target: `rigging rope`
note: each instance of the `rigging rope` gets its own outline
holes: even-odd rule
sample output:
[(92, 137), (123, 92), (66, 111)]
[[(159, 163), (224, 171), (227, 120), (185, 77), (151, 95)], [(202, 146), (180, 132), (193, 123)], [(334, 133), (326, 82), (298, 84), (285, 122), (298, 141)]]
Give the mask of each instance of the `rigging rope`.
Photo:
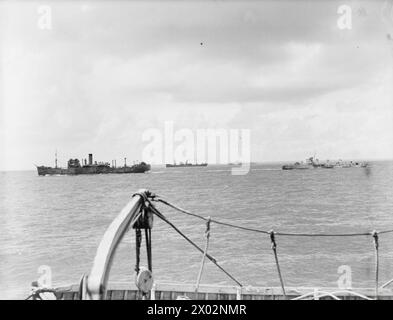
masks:
[[(204, 217), (200, 215), (192, 213), (186, 210), (176, 206), (160, 198), (154, 200), (154, 201), (163, 203), (164, 204), (178, 211), (191, 216), (207, 221), (207, 218)], [(269, 234), (268, 231), (260, 230), (252, 228), (245, 227), (232, 224), (219, 221), (218, 220), (210, 219), (210, 221), (217, 224), (226, 226), (234, 228), (241, 229), (247, 231), (257, 232), (267, 234)]]
[(142, 239), (141, 230), (139, 229), (135, 229), (136, 243), (136, 260), (135, 271), (138, 275), (139, 274), (140, 268), (140, 251)]
[(372, 233), (368, 232), (360, 233), (330, 233), (332, 234), (324, 233), (290, 233), (276, 232), (276, 235), (285, 236), (290, 236), (309, 237), (347, 237), (364, 236), (368, 236)]
[(206, 228), (205, 235), (206, 239), (205, 246), (202, 259), (200, 268), (197, 279), (195, 292), (198, 292), (200, 281), (201, 279), (206, 257), (209, 245), (210, 233), (210, 224), (211, 222), (210, 217), (209, 217), (206, 223)]
[(146, 228), (145, 230), (146, 248), (148, 264), (148, 268), (152, 273), (152, 256), (151, 239), (151, 230), (150, 228)]
[[(137, 193), (132, 196), (139, 195), (142, 199), (138, 214), (137, 214), (135, 219), (129, 224), (135, 229), (136, 245), (136, 264), (135, 268), (136, 274), (135, 282), (138, 289), (142, 294), (142, 300), (145, 300), (153, 285), (152, 268), (151, 234), (151, 230), (153, 222), (153, 214), (148, 206), (148, 198), (151, 194)], [(148, 268), (140, 267), (140, 258), (142, 238), (142, 229), (144, 229), (145, 236), (146, 248), (147, 260)]]
[(280, 282), (283, 293), (285, 299), (287, 299), (287, 295), (286, 294), (283, 280), (278, 260), (277, 249), (277, 245), (275, 239), (275, 233), (272, 229), (269, 234), (270, 234), (271, 243), (271, 247), (273, 251), (275, 259), (275, 261), (277, 269)]
[[(286, 294), (283, 280), (278, 260), (277, 247), (275, 239), (275, 235), (284, 236), (311, 237), (349, 237), (372, 236), (374, 240), (375, 252), (375, 295), (377, 300), (379, 294), (378, 290), (379, 274), (379, 234), (393, 233), (393, 229), (384, 230), (379, 232), (375, 231), (370, 232), (348, 233), (302, 233), (280, 232), (269, 231), (241, 226), (239, 225), (228, 223), (209, 218), (204, 217), (181, 208), (161, 198), (153, 196), (151, 200), (162, 203), (182, 213), (207, 221), (210, 229), (210, 223), (214, 223), (225, 226), (239, 229), (252, 232), (264, 233), (270, 235), (272, 246), (280, 282), (284, 297), (286, 298)], [(207, 233), (207, 239), (204, 252), (190, 240), (183, 235), (185, 239), (194, 245), (197, 249), (203, 253), (203, 257), (197, 283), (196, 290), (198, 290), (200, 280), (203, 268), (205, 257), (207, 257), (221, 269), (207, 252), (209, 238)], [(165, 221), (170, 224), (172, 224), (164, 217)], [(157, 209), (153, 206), (156, 211)], [(179, 230), (177, 231), (181, 234)], [(172, 225), (176, 229), (176, 228)]]
[[(275, 235), (286, 236), (312, 237), (347, 237), (364, 236), (368, 236), (372, 235), (372, 232), (350, 233), (301, 233), (279, 232), (275, 232)], [(161, 198), (153, 198), (153, 201), (160, 202), (182, 213), (201, 219), (205, 221), (208, 219), (204, 217), (181, 208)], [(260, 229), (251, 228), (233, 224), (220, 221), (211, 218), (211, 222), (229, 227), (240, 229), (247, 231), (255, 232), (259, 233), (270, 234), (269, 231)], [(393, 229), (388, 229), (390, 230), (379, 231), (378, 234), (392, 233)]]
[(391, 229), (389, 230), (380, 231), (377, 233), (381, 234), (384, 234), (393, 232), (393, 229)]
[(377, 301), (378, 299), (378, 289), (379, 271), (379, 245), (378, 232), (374, 230), (372, 234), (374, 240), (375, 252), (375, 294)]
[[(150, 204), (150, 206), (153, 211), (153, 213), (161, 219), (168, 224), (178, 233), (188, 242), (203, 254), (205, 250), (203, 250), (184, 234), (173, 224), (149, 201), (151, 200), (147, 200)], [(215, 258), (214, 258), (206, 252), (206, 257), (212, 262), (222, 271), (230, 278), (235, 282), (242, 288), (242, 284), (228, 272), (221, 266), (218, 263)]]

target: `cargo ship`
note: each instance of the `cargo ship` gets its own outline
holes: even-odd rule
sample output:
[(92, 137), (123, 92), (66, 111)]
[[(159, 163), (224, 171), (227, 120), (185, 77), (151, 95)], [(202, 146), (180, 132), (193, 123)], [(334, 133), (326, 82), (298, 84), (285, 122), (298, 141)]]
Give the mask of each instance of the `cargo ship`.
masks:
[(173, 163), (175, 164), (166, 164), (167, 169), (168, 168), (175, 167), (205, 167), (209, 164), (205, 163), (203, 163), (197, 164), (199, 163), (194, 164), (190, 163), (187, 161), (185, 163), (181, 162), (179, 164)]
[(52, 175), (68, 175), (91, 174), (113, 174), (136, 173), (143, 173), (150, 170), (151, 168), (150, 164), (143, 162), (138, 163), (131, 166), (127, 166), (126, 159), (125, 157), (124, 166), (118, 167), (116, 165), (116, 160), (112, 161), (112, 165), (106, 162), (99, 162), (98, 164), (96, 160), (93, 164), (93, 154), (88, 154), (88, 162), (86, 159), (82, 160), (82, 165), (80, 159), (70, 159), (68, 162), (67, 168), (62, 168), (57, 166), (57, 155), (55, 162), (55, 167), (41, 166), (37, 166), (37, 171), (39, 176)]

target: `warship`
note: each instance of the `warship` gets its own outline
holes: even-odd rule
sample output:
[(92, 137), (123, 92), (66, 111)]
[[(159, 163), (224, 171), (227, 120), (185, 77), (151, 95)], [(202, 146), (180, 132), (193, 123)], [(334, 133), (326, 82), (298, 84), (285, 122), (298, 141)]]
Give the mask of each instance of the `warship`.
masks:
[(282, 170), (300, 170), (307, 169), (322, 168), (326, 169), (343, 168), (366, 168), (370, 165), (366, 162), (353, 162), (355, 161), (345, 162), (341, 160), (341, 159), (334, 163), (333, 163), (328, 160), (324, 162), (320, 162), (317, 158), (316, 160), (315, 157), (316, 156), (308, 158), (305, 162), (296, 162), (293, 164), (287, 164), (282, 166)]
[(57, 162), (57, 155), (56, 153), (55, 167), (43, 166), (37, 166), (37, 171), (39, 176), (52, 175), (68, 175), (91, 174), (113, 174), (136, 173), (143, 173), (151, 169), (151, 165), (144, 162), (137, 163), (127, 167), (126, 158), (124, 160), (124, 166), (120, 167), (116, 167), (116, 162), (114, 159), (111, 166), (108, 162), (101, 162), (97, 163), (97, 161), (93, 161), (93, 154), (88, 154), (88, 162), (86, 159), (82, 160), (82, 165), (80, 159), (70, 159), (68, 162), (67, 168), (58, 167)]
[(318, 161), (314, 161), (314, 158), (312, 157), (308, 159), (307, 159), (305, 163), (303, 162), (295, 162), (294, 164), (284, 165), (282, 167), (283, 170), (299, 170), (310, 169), (321, 166)]

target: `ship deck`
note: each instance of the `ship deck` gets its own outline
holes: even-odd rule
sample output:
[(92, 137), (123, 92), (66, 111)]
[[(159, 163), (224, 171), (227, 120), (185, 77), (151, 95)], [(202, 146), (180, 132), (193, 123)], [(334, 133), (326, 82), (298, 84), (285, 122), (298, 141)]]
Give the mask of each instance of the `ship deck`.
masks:
[[(195, 284), (175, 283), (154, 283), (153, 288), (146, 298), (149, 300), (175, 300), (179, 299), (202, 300), (291, 300), (295, 299), (330, 300), (354, 300), (375, 299), (375, 288), (358, 288), (351, 290), (345, 290), (335, 287), (323, 287), (319, 288), (311, 287), (290, 287), (286, 288), (286, 297), (284, 296), (280, 287), (243, 287), (216, 285), (200, 285), (197, 293)], [(133, 283), (109, 283), (106, 296), (106, 300), (142, 300), (142, 295)], [(56, 298), (62, 300), (79, 300), (79, 284), (60, 287), (56, 289)], [(393, 300), (393, 291), (389, 289), (380, 289), (378, 295), (378, 300)]]

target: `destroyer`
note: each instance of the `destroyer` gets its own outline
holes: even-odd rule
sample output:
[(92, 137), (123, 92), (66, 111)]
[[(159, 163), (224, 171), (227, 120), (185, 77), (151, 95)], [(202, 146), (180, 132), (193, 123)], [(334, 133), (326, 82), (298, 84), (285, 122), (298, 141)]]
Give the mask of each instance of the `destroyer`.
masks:
[(313, 157), (312, 157), (308, 159), (307, 159), (305, 163), (303, 162), (295, 162), (297, 163), (282, 166), (282, 169), (285, 170), (298, 170), (311, 169), (317, 166), (319, 166), (319, 164), (315, 162), (314, 161)]
[(57, 156), (55, 162), (55, 167), (41, 166), (36, 166), (37, 168), (38, 175), (42, 176), (49, 175), (68, 175), (91, 174), (107, 174), (114, 173), (112, 174), (131, 173), (143, 173), (150, 170), (152, 166), (143, 162), (138, 163), (131, 166), (127, 166), (125, 157), (124, 166), (120, 167), (116, 167), (116, 161), (112, 161), (112, 166), (108, 163), (99, 162), (98, 164), (96, 161), (93, 164), (93, 155), (89, 153), (88, 163), (86, 159), (82, 160), (82, 165), (78, 159), (69, 159), (67, 168), (62, 168), (57, 166)]
[(360, 167), (365, 168), (369, 166), (370, 165), (366, 162), (352, 162), (354, 161), (346, 162), (340, 160), (336, 162), (335, 163), (328, 160), (324, 162), (320, 162), (319, 160), (314, 157), (310, 157), (304, 162), (297, 162), (293, 164), (287, 164), (282, 166), (283, 171), (284, 170), (300, 170), (307, 169), (322, 168), (326, 169), (343, 168), (355, 168)]

